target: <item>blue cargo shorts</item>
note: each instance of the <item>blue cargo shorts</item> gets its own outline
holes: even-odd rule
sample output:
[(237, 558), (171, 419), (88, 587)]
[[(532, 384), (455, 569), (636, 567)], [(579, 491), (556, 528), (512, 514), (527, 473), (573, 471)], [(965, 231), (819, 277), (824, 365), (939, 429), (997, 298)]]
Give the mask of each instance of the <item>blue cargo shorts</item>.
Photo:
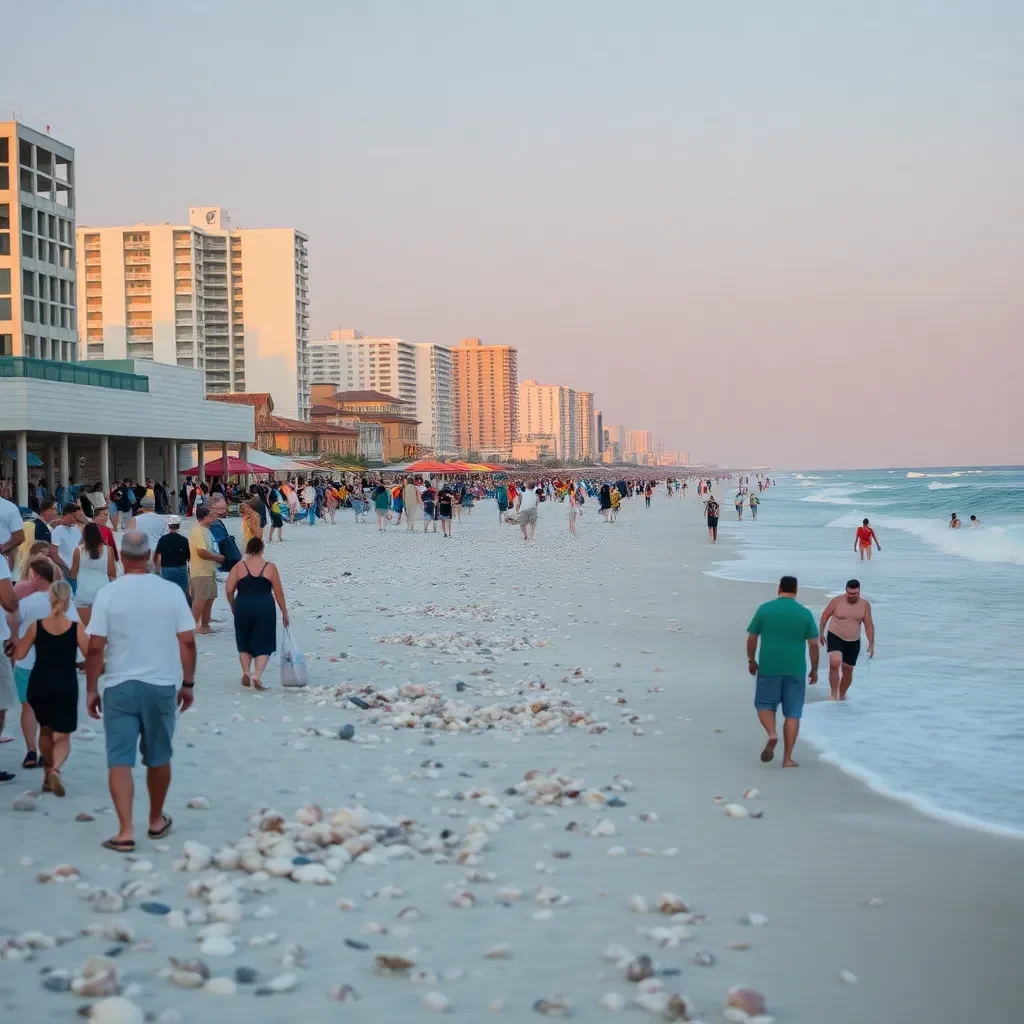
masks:
[(137, 749), (141, 752), (143, 765), (153, 768), (160, 767), (171, 762), (172, 742), (175, 725), (177, 691), (175, 687), (151, 684), (136, 680), (130, 680), (107, 689), (103, 692), (102, 701), (108, 767), (135, 766)]
[(802, 677), (783, 675), (757, 676), (754, 704), (758, 711), (769, 710), (775, 712), (781, 702), (784, 718), (801, 719), (805, 700), (806, 684)]

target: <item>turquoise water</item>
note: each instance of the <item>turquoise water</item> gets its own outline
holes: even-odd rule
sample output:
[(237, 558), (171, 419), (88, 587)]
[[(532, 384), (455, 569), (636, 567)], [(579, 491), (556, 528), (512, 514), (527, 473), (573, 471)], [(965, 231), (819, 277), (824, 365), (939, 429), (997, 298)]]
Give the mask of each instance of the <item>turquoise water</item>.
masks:
[[(728, 516), (732, 494), (722, 491), (722, 534), (742, 538), (737, 558), (717, 565), (715, 573), (728, 578), (771, 581), (786, 573), (796, 574), (803, 585), (840, 593), (849, 577), (857, 577), (872, 604), (876, 626), (876, 658), (870, 664), (862, 655), (848, 703), (815, 703), (806, 709), (802, 734), (835, 763), (876, 788), (957, 823), (1024, 835), (1024, 468), (949, 468), (843, 472), (810, 471), (778, 475), (778, 486), (763, 494), (757, 523)], [(853, 552), (854, 530), (868, 516), (884, 548), (869, 564)], [(953, 511), (965, 521), (976, 514), (984, 526), (951, 531), (947, 525)]]

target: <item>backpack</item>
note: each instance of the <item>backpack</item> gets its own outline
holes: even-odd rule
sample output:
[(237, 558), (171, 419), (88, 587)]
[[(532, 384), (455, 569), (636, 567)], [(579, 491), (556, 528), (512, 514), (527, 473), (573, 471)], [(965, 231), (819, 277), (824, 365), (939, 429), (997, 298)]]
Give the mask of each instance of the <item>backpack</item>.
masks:
[(241, 554), (236, 541), (228, 532), (224, 523), (219, 520), (208, 528), (211, 536), (216, 546), (218, 553), (224, 556), (224, 561), (218, 565), (218, 570), (228, 572), (241, 560)]

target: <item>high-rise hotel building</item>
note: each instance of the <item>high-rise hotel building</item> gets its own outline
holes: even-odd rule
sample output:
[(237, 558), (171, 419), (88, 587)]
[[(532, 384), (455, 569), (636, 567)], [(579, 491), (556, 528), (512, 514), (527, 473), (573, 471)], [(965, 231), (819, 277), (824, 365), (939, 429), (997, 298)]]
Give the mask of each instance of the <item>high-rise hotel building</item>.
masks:
[(467, 338), (451, 349), (452, 369), (453, 424), (456, 446), (464, 453), (474, 452), (481, 457), (508, 458), (519, 435), (518, 350), (512, 346), (482, 344), (479, 338)]
[(68, 362), (78, 359), (75, 266), (75, 183), (74, 150), (48, 135), (33, 130), (16, 121), (0, 121), (0, 356), (16, 356)]
[(222, 207), (193, 207), (186, 225), (150, 224), (110, 227), (78, 227), (77, 261), (80, 302), (78, 323), (84, 359), (138, 358), (202, 369), (208, 394), (270, 392), (279, 416), (304, 420), (310, 415), (308, 254), (306, 235), (296, 230), (233, 228)]

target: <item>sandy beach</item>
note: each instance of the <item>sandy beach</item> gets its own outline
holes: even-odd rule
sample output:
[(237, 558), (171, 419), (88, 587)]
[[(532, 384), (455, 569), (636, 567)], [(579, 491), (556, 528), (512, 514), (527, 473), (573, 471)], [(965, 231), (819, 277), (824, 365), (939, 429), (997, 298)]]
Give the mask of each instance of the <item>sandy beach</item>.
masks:
[[(20, 768), (20, 737), (0, 749), (0, 766), (19, 773), (0, 793), (0, 1019), (71, 1020), (87, 999), (62, 989), (90, 957), (112, 956), (124, 993), (156, 1021), (430, 1020), (433, 1005), (467, 1021), (558, 1016), (563, 997), (581, 1021), (613, 1016), (617, 994), (635, 1019), (662, 1008), (656, 984), (628, 982), (624, 962), (648, 955), (665, 995), (684, 994), (693, 1021), (721, 1022), (729, 988), (743, 984), (761, 991), (777, 1024), (1011, 1021), (1024, 1018), (1020, 957), (1024, 932), (1024, 843), (934, 821), (870, 791), (798, 744), (796, 771), (764, 764), (743, 647), (749, 615), (774, 588), (709, 577), (704, 571), (729, 548), (709, 546), (695, 498), (667, 500), (661, 492), (648, 513), (640, 500), (625, 503), (619, 522), (605, 526), (589, 501), (573, 542), (563, 506), (542, 505), (536, 543), (527, 546), (486, 501), (455, 525), (453, 539), (357, 524), (343, 511), (336, 526), (289, 527), (267, 554), (281, 567), (296, 639), (309, 658), (310, 688), (280, 690), (275, 658), (264, 695), (241, 689), (229, 612), (219, 597), (214, 635), (200, 638), (195, 708), (180, 719), (169, 804), (175, 829), (161, 844), (141, 839), (133, 859), (100, 848), (113, 831), (100, 726), (82, 715), (65, 776), (67, 798), (40, 797), (32, 811), (14, 811), (12, 803), (42, 778)], [(170, 959), (202, 959), (214, 979), (251, 967), (255, 982), (184, 988), (166, 975)], [(331, 824), (362, 836), (346, 847), (319, 842)], [(322, 885), (277, 876), (294, 856)], [(255, 873), (235, 866), (241, 849), (266, 853)], [(381, 972), (375, 957), (398, 954), (415, 965)], [(67, 881), (39, 881), (63, 863), (78, 869)], [(364, 711), (345, 700), (352, 686), (367, 687)], [(136, 834), (145, 832), (139, 769), (136, 800)], [(491, 729), (466, 725), (495, 704)], [(727, 817), (724, 804), (739, 804), (761, 817)], [(818, 615), (825, 598), (807, 590), (799, 596)], [(530, 802), (545, 791), (556, 803)]]

